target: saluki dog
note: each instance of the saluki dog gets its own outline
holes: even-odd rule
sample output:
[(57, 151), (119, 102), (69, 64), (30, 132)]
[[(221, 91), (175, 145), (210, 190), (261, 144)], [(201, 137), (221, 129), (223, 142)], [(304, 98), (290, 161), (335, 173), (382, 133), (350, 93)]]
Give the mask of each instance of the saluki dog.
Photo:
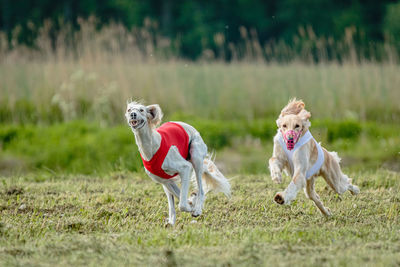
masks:
[(348, 190), (353, 194), (359, 194), (359, 188), (351, 183), (351, 179), (341, 171), (340, 164), (340, 159), (336, 152), (329, 152), (318, 143), (314, 139), (309, 130), (311, 124), (309, 120), (311, 114), (305, 108), (305, 104), (301, 101), (293, 99), (282, 110), (276, 122), (279, 129), (274, 138), (274, 143), (273, 154), (269, 161), (269, 167), (272, 180), (278, 183), (282, 183), (282, 171), (284, 170), (292, 176), (292, 180), (284, 192), (278, 192), (273, 199), (279, 204), (289, 204), (296, 196), (300, 189), (305, 188), (306, 195), (309, 199), (313, 200), (315, 204), (324, 215), (330, 216), (331, 212), (324, 206), (314, 188), (314, 184), (315, 180), (318, 176), (322, 176), (330, 187), (339, 194), (342, 194)]
[[(174, 225), (176, 221), (176, 215), (174, 201), (174, 197), (179, 198), (179, 209), (185, 212), (189, 212), (195, 217), (201, 215), (206, 193), (211, 190), (224, 193), (228, 198), (230, 195), (230, 186), (229, 182), (219, 170), (210, 157), (207, 152), (207, 147), (199, 133), (196, 129), (188, 124), (181, 122), (167, 122), (158, 128), (156, 128), (161, 122), (163, 115), (161, 108), (157, 104), (146, 106), (137, 102), (128, 102), (125, 115), (128, 123), (134, 134), (136, 141), (146, 172), (151, 179), (162, 185), (168, 199), (169, 209), (169, 216), (167, 225)], [(197, 191), (188, 200), (188, 194), (191, 178), (191, 174), (193, 170), (197, 186)], [(181, 188), (178, 187), (176, 183), (180, 178), (181, 184)]]

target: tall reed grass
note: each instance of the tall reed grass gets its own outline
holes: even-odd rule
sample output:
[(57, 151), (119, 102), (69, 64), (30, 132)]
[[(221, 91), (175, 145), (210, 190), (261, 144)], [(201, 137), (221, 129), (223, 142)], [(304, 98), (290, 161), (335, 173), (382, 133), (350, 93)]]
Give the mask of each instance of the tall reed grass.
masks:
[[(52, 25), (48, 22), (41, 28), (33, 48), (19, 45), (13, 38), (9, 46), (4, 34), (0, 34), (0, 121), (22, 123), (48, 123), (81, 119), (101, 121), (105, 125), (122, 122), (125, 103), (128, 98), (142, 99), (149, 103), (159, 103), (167, 116), (178, 113), (183, 116), (223, 119), (245, 119), (249, 120), (266, 117), (275, 117), (288, 99), (295, 96), (304, 100), (314, 117), (321, 118), (375, 120), (391, 122), (400, 121), (399, 88), (400, 80), (397, 50), (389, 44), (369, 45), (369, 51), (359, 51), (353, 40), (358, 34), (350, 27), (346, 32), (342, 41), (316, 37), (311, 28), (299, 29), (299, 33), (290, 44), (282, 41), (260, 44), (255, 31), (239, 28), (243, 41), (237, 45), (226, 43), (224, 34), (215, 34), (215, 49), (205, 48), (202, 58), (195, 62), (182, 59), (176, 54), (179, 44), (161, 36), (154, 21), (146, 20), (143, 28), (127, 29), (115, 23), (96, 30), (96, 19), (92, 18), (87, 21), (79, 20), (80, 30), (74, 32), (67, 23), (56, 35), (50, 38)], [(224, 61), (228, 53), (231, 57), (229, 62)], [(368, 53), (368, 60), (363, 56)]]
[[(10, 61), (30, 59), (60, 61), (97, 61), (104, 62), (118, 58), (127, 62), (148, 62), (172, 60), (179, 60), (179, 52), (180, 44), (179, 37), (173, 40), (160, 34), (158, 23), (149, 19), (145, 19), (142, 28), (136, 27), (128, 29), (121, 24), (112, 22), (106, 25), (100, 25), (96, 18), (92, 17), (86, 20), (78, 19), (75, 27), (61, 20), (55, 25), (50, 21), (45, 21), (41, 27), (35, 28), (33, 23), (28, 22), (27, 27), (37, 35), (31, 48), (19, 43), (21, 27), (16, 27), (10, 37), (0, 31), (0, 61)], [(224, 33), (218, 32), (214, 34), (213, 43), (209, 46), (203, 45), (203, 52), (200, 61), (220, 61), (275, 62), (284, 63), (300, 61), (306, 63), (336, 62), (340, 63), (347, 62), (357, 63), (368, 62), (382, 62), (399, 63), (398, 51), (400, 47), (387, 35), (384, 42), (372, 42), (366, 39), (362, 31), (358, 31), (354, 26), (346, 28), (342, 38), (338, 39), (327, 36), (317, 36), (311, 26), (299, 27), (298, 32), (291, 40), (277, 40), (273, 39), (261, 44), (256, 29), (248, 29), (242, 26), (237, 29), (240, 34), (241, 40), (235, 43), (228, 41)]]

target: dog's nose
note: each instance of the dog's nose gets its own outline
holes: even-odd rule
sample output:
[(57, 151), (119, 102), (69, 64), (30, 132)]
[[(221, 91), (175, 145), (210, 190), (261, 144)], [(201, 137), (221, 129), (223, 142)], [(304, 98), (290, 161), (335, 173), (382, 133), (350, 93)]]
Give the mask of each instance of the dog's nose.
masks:
[(137, 116), (136, 112), (132, 112), (131, 115), (131, 116), (132, 119), (136, 119), (137, 117)]

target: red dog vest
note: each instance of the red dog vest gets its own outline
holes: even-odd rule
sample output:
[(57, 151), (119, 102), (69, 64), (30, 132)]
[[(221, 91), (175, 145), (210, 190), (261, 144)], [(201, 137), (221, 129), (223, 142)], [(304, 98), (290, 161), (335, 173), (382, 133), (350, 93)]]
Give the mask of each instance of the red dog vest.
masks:
[(172, 176), (167, 174), (161, 167), (169, 150), (172, 146), (176, 146), (178, 149), (182, 157), (186, 159), (188, 158), (189, 148), (189, 137), (187, 133), (182, 126), (176, 123), (170, 122), (166, 122), (157, 129), (157, 131), (161, 136), (161, 142), (160, 146), (158, 150), (148, 162), (141, 156), (144, 166), (149, 172), (155, 175), (165, 179), (169, 179), (174, 177), (179, 173), (176, 173)]

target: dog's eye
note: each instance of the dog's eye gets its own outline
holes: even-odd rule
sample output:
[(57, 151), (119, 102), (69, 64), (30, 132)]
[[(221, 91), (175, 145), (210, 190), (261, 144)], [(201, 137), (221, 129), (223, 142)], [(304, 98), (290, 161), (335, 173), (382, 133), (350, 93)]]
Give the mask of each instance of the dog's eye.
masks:
[(296, 123), (295, 128), (301, 127), (297, 124)]
[(283, 128), (286, 128), (286, 124), (283, 124)]
[(127, 111), (128, 112), (132, 111), (131, 110), (130, 107)]
[(140, 112), (143, 112), (145, 110), (142, 108), (141, 107)]

